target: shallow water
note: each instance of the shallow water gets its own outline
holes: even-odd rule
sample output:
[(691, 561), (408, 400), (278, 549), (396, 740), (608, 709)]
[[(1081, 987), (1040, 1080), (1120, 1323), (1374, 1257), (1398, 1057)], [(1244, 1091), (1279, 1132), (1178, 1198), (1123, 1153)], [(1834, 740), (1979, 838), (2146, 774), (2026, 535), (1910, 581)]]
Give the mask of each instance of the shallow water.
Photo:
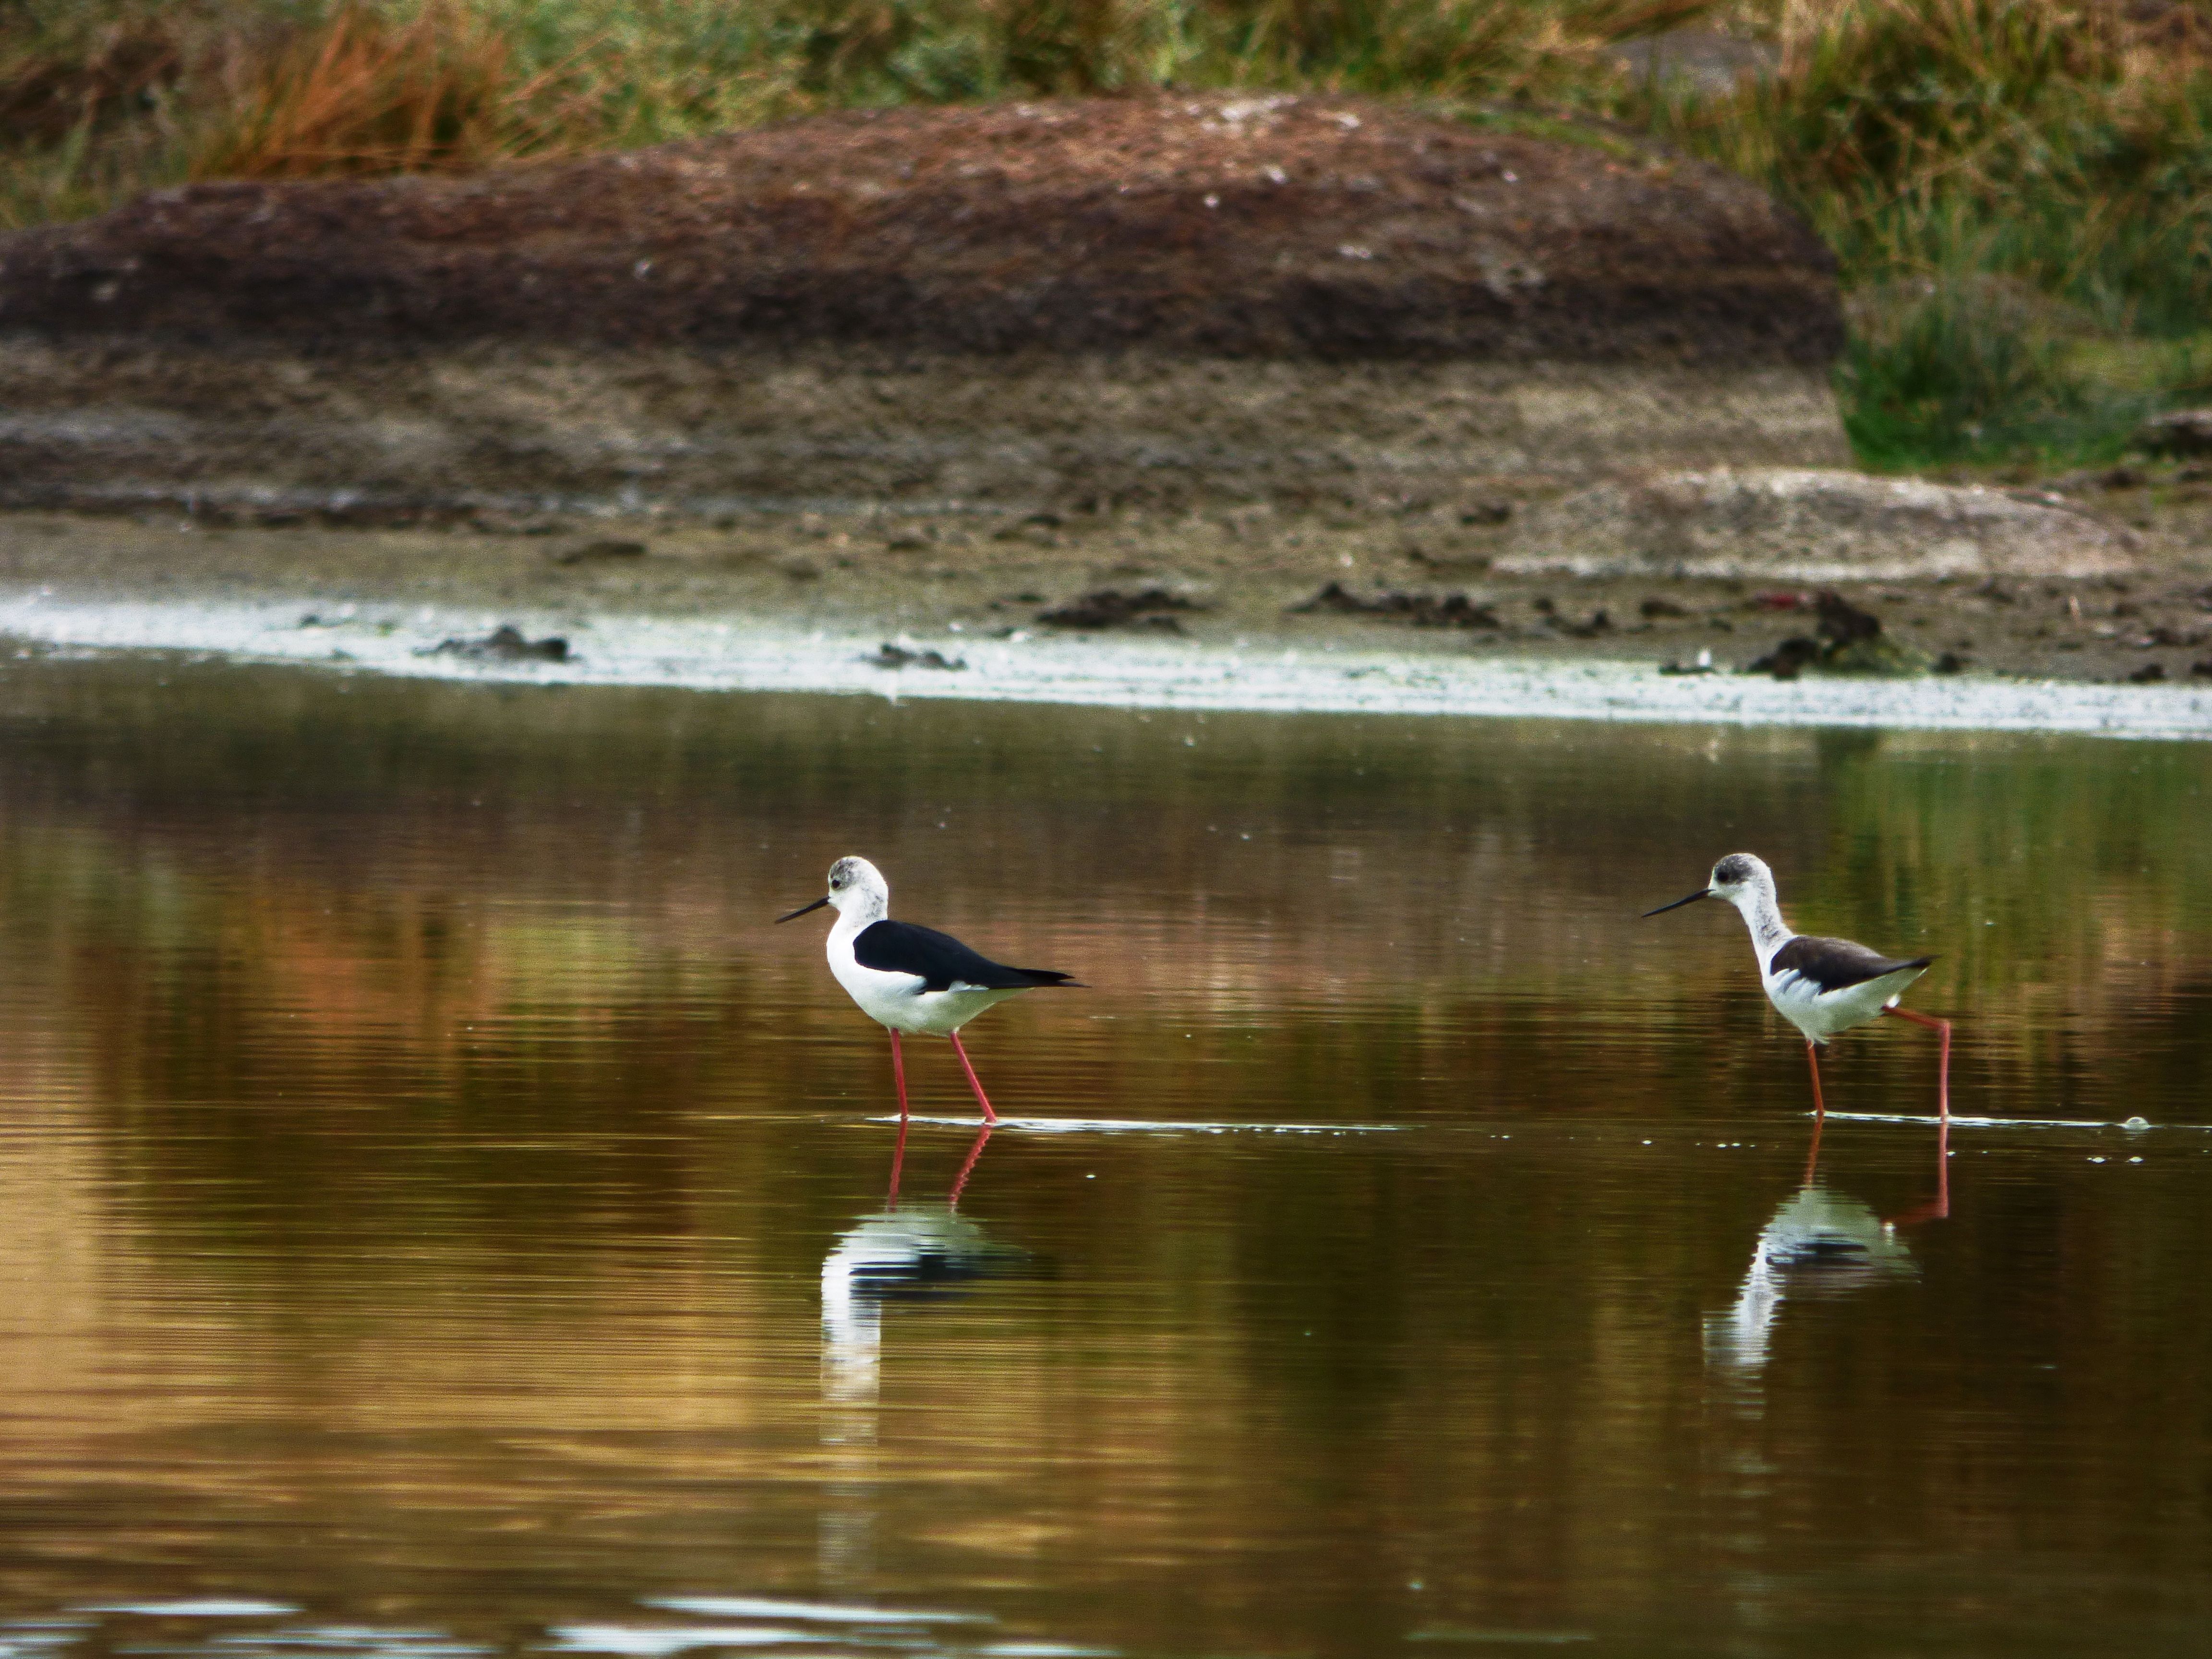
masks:
[[(460, 1656), (481, 1651), (1269, 1655), (1565, 1647), (1595, 1653), (2203, 1653), (2212, 1611), (2212, 749), (2069, 738), (1120, 712), (611, 690), (477, 687), (148, 662), (14, 664), (0, 684), (0, 1655)], [(1090, 983), (995, 1010), (970, 1047), (1003, 1111), (1079, 1127), (976, 1136), (949, 1051), (909, 1045), (917, 1113), (888, 1209), (896, 1133), (884, 1043), (827, 977), (819, 921), (770, 927), (848, 850), (885, 866), (899, 913)], [(1931, 1039), (1887, 1026), (1838, 1044), (1814, 1184), (1802, 1051), (1763, 1011), (1739, 924), (1705, 908), (1638, 923), (1737, 848), (1769, 857), (1798, 925), (1943, 956), (1913, 1003), (1960, 1019), (1953, 1088), (1963, 1125), (1938, 1166)]]

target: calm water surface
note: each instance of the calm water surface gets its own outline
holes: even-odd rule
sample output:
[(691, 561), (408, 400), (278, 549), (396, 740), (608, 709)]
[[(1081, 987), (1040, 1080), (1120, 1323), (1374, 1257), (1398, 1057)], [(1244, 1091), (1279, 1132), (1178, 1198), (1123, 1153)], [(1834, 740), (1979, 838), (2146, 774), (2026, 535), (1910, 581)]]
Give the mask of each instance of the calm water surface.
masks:
[[(620, 691), (507, 690), (200, 666), (40, 661), (0, 676), (0, 1656), (887, 1652), (1270, 1656), (1536, 1649), (1680, 1654), (2206, 1654), (2212, 1641), (2212, 747), (2067, 740), (1132, 714)], [(1798, 926), (1942, 955), (1914, 1003), (1958, 1018), (1957, 1108), (2016, 1122), (1955, 1129), (1947, 1166), (1928, 1123), (1831, 1119), (1812, 1183), (1802, 1050), (1764, 1009), (1741, 925), (1716, 907), (1637, 922), (1740, 848), (1769, 858)], [(884, 866), (898, 913), (1091, 983), (994, 1011), (970, 1046), (1002, 1111), (1160, 1126), (1051, 1133), (917, 1122), (892, 1206), (887, 1046), (827, 976), (819, 917), (773, 929), (846, 851)], [(1887, 1027), (1843, 1040), (1826, 1068), (1832, 1107), (1909, 1116), (1933, 1107), (1933, 1040)], [(947, 1047), (909, 1045), (918, 1113), (973, 1115)]]

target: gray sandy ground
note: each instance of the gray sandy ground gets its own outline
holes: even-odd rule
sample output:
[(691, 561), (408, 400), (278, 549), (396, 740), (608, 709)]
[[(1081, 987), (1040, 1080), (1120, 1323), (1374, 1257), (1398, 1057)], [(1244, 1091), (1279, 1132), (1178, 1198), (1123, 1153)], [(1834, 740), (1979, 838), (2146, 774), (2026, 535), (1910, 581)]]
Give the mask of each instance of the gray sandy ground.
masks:
[[(1260, 507), (1195, 516), (795, 516), (697, 523), (562, 520), (395, 528), (210, 525), (167, 509), (131, 517), (0, 513), (0, 592), (110, 599), (295, 599), (303, 606), (405, 602), (573, 617), (716, 617), (928, 639), (1050, 630), (1039, 614), (1093, 590), (1164, 588), (1194, 606), (1141, 629), (1147, 640), (1357, 643), (1362, 649), (1544, 660), (1692, 661), (1705, 650), (1721, 670), (1742, 665), (1814, 625), (1803, 585), (1742, 580), (1497, 575), (1483, 563), (1479, 526), (1455, 540), (1363, 517), (1284, 516)], [(1968, 673), (2122, 682), (2156, 668), (2168, 684), (2212, 678), (2212, 502), (2172, 482), (2098, 497), (2099, 509), (2148, 530), (2143, 573), (2080, 580), (1889, 580), (1837, 585), (1848, 599), (1881, 618), (1887, 635), (1931, 659), (1952, 653)], [(1400, 617), (1293, 611), (1332, 580), (1355, 596), (1463, 594), (1496, 617), (1495, 627), (1425, 627)]]

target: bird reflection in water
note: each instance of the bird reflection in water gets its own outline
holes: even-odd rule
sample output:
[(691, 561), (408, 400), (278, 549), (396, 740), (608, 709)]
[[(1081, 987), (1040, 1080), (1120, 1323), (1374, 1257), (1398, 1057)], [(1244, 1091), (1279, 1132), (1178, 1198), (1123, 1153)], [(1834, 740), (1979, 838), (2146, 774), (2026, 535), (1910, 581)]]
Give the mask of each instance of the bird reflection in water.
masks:
[(1733, 1307), (1706, 1316), (1704, 1342), (1708, 1364), (1740, 1374), (1754, 1374), (1765, 1366), (1772, 1325), (1785, 1298), (1830, 1298), (1856, 1292), (1869, 1285), (1913, 1277), (1919, 1270), (1900, 1229), (1948, 1217), (1948, 1120), (1938, 1123), (1936, 1192), (1929, 1200), (1886, 1220), (1863, 1202), (1822, 1186), (1817, 1175), (1823, 1121), (1816, 1117), (1802, 1186), (1777, 1212), (1759, 1235), (1751, 1263)]
[(901, 1121), (884, 1209), (866, 1217), (841, 1234), (822, 1267), (823, 1394), (825, 1405), (872, 1407), (877, 1398), (883, 1306), (886, 1301), (940, 1297), (1018, 1259), (1020, 1252), (990, 1242), (978, 1224), (958, 1213), (957, 1205), (994, 1131), (986, 1125), (974, 1139), (944, 1202), (902, 1201), (898, 1198), (908, 1125)]
[(900, 1186), (909, 1125), (901, 1120), (884, 1209), (863, 1218), (840, 1235), (822, 1266), (821, 1444), (830, 1453), (832, 1474), (820, 1520), (818, 1553), (825, 1585), (864, 1588), (872, 1574), (874, 1525), (878, 1489), (876, 1449), (884, 1310), (887, 1302), (920, 1307), (956, 1297), (977, 1279), (1006, 1271), (1026, 1258), (1021, 1250), (991, 1241), (980, 1225), (958, 1212), (958, 1205), (994, 1130), (987, 1123), (973, 1140), (944, 1201), (900, 1200)]

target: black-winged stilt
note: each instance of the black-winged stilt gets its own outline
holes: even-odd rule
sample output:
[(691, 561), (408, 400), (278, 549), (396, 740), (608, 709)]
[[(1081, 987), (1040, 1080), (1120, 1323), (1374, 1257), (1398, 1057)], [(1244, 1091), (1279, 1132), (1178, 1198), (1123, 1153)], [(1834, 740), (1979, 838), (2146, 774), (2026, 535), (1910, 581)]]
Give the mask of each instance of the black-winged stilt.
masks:
[(1644, 915), (1654, 915), (1711, 896), (1733, 903), (1745, 920), (1753, 939), (1764, 989), (1774, 1007), (1804, 1035), (1818, 1120), (1825, 1115), (1817, 1063), (1818, 1049), (1834, 1036), (1887, 1013), (1937, 1031), (1941, 1040), (1939, 1064), (1939, 1120), (1948, 1127), (1948, 1074), (1951, 1023), (1899, 1007), (1899, 998), (1929, 966), (1934, 957), (1887, 958), (1863, 945), (1838, 939), (1796, 935), (1783, 920), (1771, 871), (1761, 860), (1747, 853), (1725, 856), (1715, 865), (1707, 887)]
[(908, 1115), (900, 1036), (902, 1032), (949, 1036), (988, 1124), (999, 1121), (959, 1039), (960, 1028), (993, 1006), (1026, 989), (1079, 984), (1065, 972), (1018, 968), (995, 963), (941, 932), (887, 919), (888, 884), (867, 860), (848, 855), (830, 866), (826, 896), (775, 919), (781, 924), (828, 904), (839, 912), (826, 944), (831, 972), (864, 1013), (884, 1026), (890, 1034), (902, 1120)]

